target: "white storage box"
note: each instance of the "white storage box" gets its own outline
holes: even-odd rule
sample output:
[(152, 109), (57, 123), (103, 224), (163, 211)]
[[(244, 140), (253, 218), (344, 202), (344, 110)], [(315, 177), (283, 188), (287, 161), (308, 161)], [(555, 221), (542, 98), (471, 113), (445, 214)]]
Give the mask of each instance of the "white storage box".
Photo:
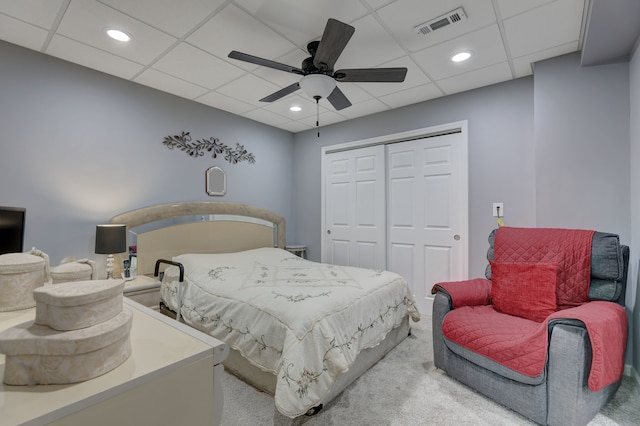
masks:
[(51, 278), (53, 284), (57, 284), (67, 282), (91, 280), (95, 278), (95, 267), (93, 261), (86, 259), (82, 259), (80, 260), (70, 261), (51, 268)]
[(91, 327), (61, 333), (46, 326), (35, 324), (31, 321), (15, 326), (0, 333), (0, 352), (6, 354), (4, 376), (4, 383), (10, 385), (67, 384), (85, 381), (103, 374), (117, 367), (131, 355), (130, 333), (133, 314), (128, 310), (123, 310), (118, 315), (107, 321)]
[(91, 280), (70, 282), (38, 288), (33, 291), (33, 296), (36, 302), (36, 314), (35, 323), (47, 326), (60, 331), (74, 330), (92, 326), (111, 319), (122, 311), (123, 301), (124, 280)]
[(43, 257), (27, 253), (8, 253), (0, 255), (0, 311), (11, 311), (25, 309), (35, 306), (35, 301), (33, 297), (33, 292), (35, 288), (41, 287), (49, 280), (48, 273), (48, 257)]

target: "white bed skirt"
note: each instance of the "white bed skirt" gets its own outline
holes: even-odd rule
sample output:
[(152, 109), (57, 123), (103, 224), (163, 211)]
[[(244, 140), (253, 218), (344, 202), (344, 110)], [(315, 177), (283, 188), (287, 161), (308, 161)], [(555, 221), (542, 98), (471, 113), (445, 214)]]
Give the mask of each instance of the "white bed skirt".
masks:
[[(377, 346), (363, 350), (358, 355), (351, 369), (337, 379), (328, 394), (322, 399), (321, 404), (326, 404), (340, 393), (356, 379), (380, 360), (391, 350), (406, 338), (410, 332), (410, 323), (408, 315), (400, 325), (390, 331), (382, 342)], [(269, 394), (274, 396), (276, 385), (276, 376), (272, 373), (263, 371), (246, 360), (238, 351), (231, 348), (229, 355), (224, 363), (225, 370), (254, 387)]]

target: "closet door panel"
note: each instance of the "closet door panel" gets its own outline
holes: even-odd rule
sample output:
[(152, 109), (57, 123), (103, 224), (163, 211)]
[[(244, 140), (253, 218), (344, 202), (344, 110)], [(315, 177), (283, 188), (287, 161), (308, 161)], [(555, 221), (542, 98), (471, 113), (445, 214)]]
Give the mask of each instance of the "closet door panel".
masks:
[(354, 266), (378, 269), (386, 269), (385, 172), (385, 157), (384, 146), (374, 146), (355, 150), (327, 154), (325, 160), (325, 222), (323, 231), (325, 239), (323, 258), (324, 262), (348, 266)]
[[(466, 194), (466, 190), (458, 176), (463, 163), (460, 159), (457, 145), (459, 136), (454, 134), (416, 140), (388, 145), (388, 199), (392, 201), (389, 206), (388, 237), (390, 252), (388, 269), (403, 275), (409, 283), (420, 311), (426, 314), (431, 312), (432, 301), (431, 288), (437, 282), (464, 279), (465, 268), (461, 265), (466, 259), (462, 256), (461, 229), (455, 209), (464, 208), (456, 201)], [(397, 247), (412, 246), (411, 253), (403, 253), (412, 257), (411, 263), (394, 253)]]

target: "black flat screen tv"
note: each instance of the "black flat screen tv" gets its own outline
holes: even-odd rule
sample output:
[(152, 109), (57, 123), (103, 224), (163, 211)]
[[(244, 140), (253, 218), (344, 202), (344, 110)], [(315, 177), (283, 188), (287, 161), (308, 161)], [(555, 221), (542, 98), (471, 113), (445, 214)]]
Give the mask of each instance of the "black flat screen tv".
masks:
[(6, 207), (0, 206), (0, 254), (11, 253), (18, 253), (23, 251), (24, 235), (26, 209), (18, 207)]

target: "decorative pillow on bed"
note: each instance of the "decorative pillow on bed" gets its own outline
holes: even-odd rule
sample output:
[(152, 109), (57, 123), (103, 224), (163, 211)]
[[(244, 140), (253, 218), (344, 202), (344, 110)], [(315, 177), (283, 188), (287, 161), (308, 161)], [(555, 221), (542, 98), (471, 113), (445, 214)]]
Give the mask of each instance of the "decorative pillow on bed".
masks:
[(557, 263), (507, 263), (491, 262), (492, 278), (492, 284), (491, 293), (493, 306), (497, 311), (539, 322), (545, 321), (546, 317), (557, 310), (556, 291)]

